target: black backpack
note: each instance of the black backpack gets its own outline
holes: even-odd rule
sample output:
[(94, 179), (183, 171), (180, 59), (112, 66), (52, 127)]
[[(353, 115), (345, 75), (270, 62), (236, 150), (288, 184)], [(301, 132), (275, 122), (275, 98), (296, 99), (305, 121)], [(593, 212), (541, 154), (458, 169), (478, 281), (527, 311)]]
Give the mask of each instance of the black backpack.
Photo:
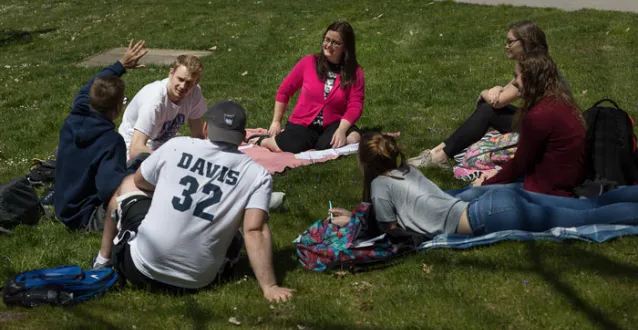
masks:
[[(630, 115), (619, 107), (615, 102), (609, 99), (604, 99), (597, 102), (589, 109), (584, 112), (584, 116), (587, 123), (588, 169), (587, 181), (576, 189), (576, 193), (581, 196), (592, 197), (614, 188), (619, 185), (631, 185), (638, 181), (638, 167), (636, 161), (636, 137), (633, 131), (634, 122)], [(613, 107), (600, 106), (605, 102), (611, 103)]]
[(21, 177), (0, 185), (0, 229), (4, 228), (3, 232), (19, 224), (23, 224), (34, 225), (39, 221), (42, 210), (38, 196), (26, 177)]
[(34, 163), (26, 177), (33, 186), (41, 186), (45, 184), (51, 184), (55, 182), (55, 174), (56, 160), (47, 160), (33, 159)]

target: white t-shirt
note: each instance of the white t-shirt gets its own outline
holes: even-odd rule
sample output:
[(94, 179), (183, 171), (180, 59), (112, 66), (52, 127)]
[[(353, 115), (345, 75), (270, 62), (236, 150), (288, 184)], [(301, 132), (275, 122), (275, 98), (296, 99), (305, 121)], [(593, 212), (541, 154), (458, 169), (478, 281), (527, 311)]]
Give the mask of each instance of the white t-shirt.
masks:
[(177, 105), (169, 100), (167, 86), (168, 78), (160, 81), (156, 81), (145, 86), (137, 93), (125, 110), (118, 132), (123, 136), (127, 147), (127, 156), (134, 130), (137, 130), (150, 137), (146, 145), (154, 151), (167, 141), (175, 136), (183, 124), (188, 120), (201, 118), (206, 110), (206, 102), (202, 94), (201, 88), (197, 86), (184, 98)]
[(189, 137), (176, 137), (150, 155), (141, 165), (141, 172), (144, 178), (156, 187), (149, 211), (139, 227), (137, 235), (130, 241), (130, 253), (136, 268), (145, 276), (167, 284), (185, 288), (202, 288), (213, 281), (225, 259), (226, 252), (243, 219), (244, 210), (254, 208), (268, 212), (272, 186), (272, 177), (263, 167), (241, 152), (226, 145)]

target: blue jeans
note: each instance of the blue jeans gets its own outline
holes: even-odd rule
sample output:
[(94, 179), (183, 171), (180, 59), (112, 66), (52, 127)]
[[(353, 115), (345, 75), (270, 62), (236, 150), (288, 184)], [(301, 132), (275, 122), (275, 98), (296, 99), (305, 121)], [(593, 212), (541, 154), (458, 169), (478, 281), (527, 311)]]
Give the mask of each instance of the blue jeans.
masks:
[(486, 192), (477, 199), (470, 203), (468, 209), (469, 221), (475, 236), (506, 230), (520, 230), (532, 232), (540, 232), (556, 227), (575, 227), (594, 224), (615, 224), (638, 225), (638, 184), (617, 189), (591, 199), (580, 199), (547, 195), (529, 192), (521, 189), (494, 189)]
[(524, 183), (520, 182), (513, 182), (515, 183), (502, 184), (498, 184), (488, 185), (476, 187), (469, 186), (464, 188), (453, 190), (448, 190), (444, 192), (463, 201), (471, 201), (479, 197), (490, 190), (502, 188), (517, 189), (519, 188), (522, 189)]

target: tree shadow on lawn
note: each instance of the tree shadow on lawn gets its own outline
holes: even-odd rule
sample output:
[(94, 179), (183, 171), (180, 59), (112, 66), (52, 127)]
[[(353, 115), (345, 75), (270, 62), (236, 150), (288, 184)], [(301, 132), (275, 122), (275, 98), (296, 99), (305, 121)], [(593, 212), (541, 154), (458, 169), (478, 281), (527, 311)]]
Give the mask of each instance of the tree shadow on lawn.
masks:
[[(563, 295), (570, 303), (575, 308), (582, 311), (592, 323), (601, 325), (606, 329), (621, 329), (621, 326), (617, 324), (611, 319), (600, 309), (595, 306), (589, 304), (581, 298), (574, 288), (560, 279), (560, 271), (555, 270), (550, 267), (544, 267), (542, 257), (534, 241), (528, 246), (528, 253), (530, 260), (534, 262), (534, 267), (533, 271), (537, 273), (549, 284), (553, 287), (555, 291)], [(575, 258), (576, 267), (586, 267), (596, 271), (603, 270), (609, 275), (616, 275), (635, 276), (638, 272), (638, 268), (633, 266), (620, 264), (604, 256), (594, 254), (574, 246), (570, 247), (587, 256), (580, 258)], [(613, 273), (608, 270), (615, 270)]]
[(27, 44), (33, 42), (33, 35), (40, 35), (52, 32), (57, 30), (57, 28), (49, 28), (45, 29), (40, 29), (32, 31), (14, 30), (4, 30), (0, 31), (0, 47), (7, 46), (14, 44)]
[[(273, 251), (273, 265), (277, 282), (281, 283), (286, 276), (288, 272), (293, 271), (299, 267), (298, 262), (291, 257), (296, 255), (296, 248), (292, 245)], [(245, 275), (255, 277), (251, 267), (250, 266), (250, 262), (246, 254), (242, 254), (240, 261), (234, 267), (232, 276), (225, 280), (229, 282), (236, 281)]]
[[(128, 310), (122, 310), (121, 301), (118, 305), (106, 303), (102, 300), (98, 303), (86, 304), (66, 310), (70, 313), (78, 320), (74, 323), (78, 326), (90, 325), (91, 328), (110, 329), (121, 329), (121, 326), (113, 322), (106, 320), (107, 316), (113, 313), (122, 313), (126, 314)], [(194, 294), (184, 294), (177, 296), (185, 302), (184, 314), (183, 316), (191, 320), (193, 329), (205, 329), (214, 319), (218, 322), (226, 322), (215, 315), (210, 307), (204, 307), (195, 299)], [(126, 322), (131, 326), (138, 327), (144, 329), (150, 325), (144, 325), (144, 319), (132, 319)], [(162, 310), (153, 310), (149, 307), (149, 313), (162, 313)], [(158, 299), (163, 297), (160, 293)], [(168, 323), (167, 328), (172, 327)]]
[[(278, 284), (281, 283), (289, 272), (293, 271), (300, 267), (300, 265), (296, 259), (297, 252), (294, 244), (290, 243), (276, 249), (273, 246), (273, 265)], [(248, 257), (244, 252), (242, 255), (241, 259), (236, 265), (233, 271), (233, 275), (232, 279), (236, 280), (245, 274), (250, 274), (250, 276), (254, 277), (254, 273), (252, 271)], [(311, 219), (313, 218), (307, 208), (302, 206), (299, 206), (295, 213), (302, 213), (296, 216), (300, 219)], [(292, 241), (291, 238), (288, 242)]]
[[(565, 243), (548, 246), (539, 247), (536, 242), (526, 242), (528, 259), (533, 266), (506, 266), (506, 271), (537, 274), (558, 293), (562, 295), (575, 309), (581, 311), (592, 323), (606, 329), (621, 329), (622, 327), (605, 314), (603, 310), (585, 301), (578, 292), (560, 277), (563, 272), (576, 269), (594, 271), (600, 276), (621, 277), (631, 277), (638, 278), (638, 267), (617, 262), (605, 256), (586, 251), (573, 244)], [(456, 262), (454, 266), (493, 270), (499, 267), (498, 261), (486, 262), (468, 257)], [(447, 263), (447, 255), (432, 255), (435, 259), (430, 259), (430, 264), (436, 264), (433, 262)], [(560, 262), (569, 259), (569, 264), (560, 264)], [(548, 262), (549, 258), (559, 263)]]

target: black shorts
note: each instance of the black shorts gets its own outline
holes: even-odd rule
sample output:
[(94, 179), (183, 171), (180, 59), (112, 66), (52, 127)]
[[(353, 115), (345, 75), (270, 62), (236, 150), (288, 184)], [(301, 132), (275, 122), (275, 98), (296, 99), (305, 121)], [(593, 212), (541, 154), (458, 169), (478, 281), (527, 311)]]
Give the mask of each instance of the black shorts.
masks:
[[(194, 293), (198, 289), (188, 289), (163, 283), (150, 278), (141, 273), (136, 267), (132, 259), (128, 242), (131, 237), (131, 232), (137, 233), (138, 228), (144, 219), (150, 208), (151, 202), (151, 198), (147, 196), (137, 195), (124, 199), (121, 203), (121, 229), (118, 234), (119, 242), (113, 249), (112, 258), (115, 269), (117, 270), (123, 281), (128, 280), (135, 288), (148, 290), (154, 292), (162, 292), (175, 294)], [(240, 232), (237, 232), (230, 245), (227, 251), (225, 263), (220, 270), (218, 277), (211, 284), (232, 274), (233, 267), (239, 260), (243, 246), (243, 237)]]
[[(275, 137), (275, 140), (278, 146), (281, 150), (286, 152), (297, 153), (312, 149), (321, 150), (332, 148), (331, 147), (330, 143), (335, 132), (339, 126), (340, 121), (338, 121), (325, 128), (315, 125), (311, 125), (307, 127), (289, 122), (285, 125), (285, 130)], [(346, 133), (346, 137), (353, 132), (359, 132), (357, 125), (352, 125)]]
[(147, 277), (139, 272), (131, 259), (129, 241), (133, 233), (137, 233), (139, 227), (149, 210), (151, 203), (151, 197), (140, 195), (133, 195), (121, 201), (121, 215), (119, 220), (121, 224), (121, 228), (117, 235), (119, 240), (118, 244), (113, 248), (112, 257), (114, 267), (117, 271), (122, 281), (128, 280), (134, 287), (148, 289), (152, 291), (158, 289), (162, 289), (165, 284), (156, 281)]

